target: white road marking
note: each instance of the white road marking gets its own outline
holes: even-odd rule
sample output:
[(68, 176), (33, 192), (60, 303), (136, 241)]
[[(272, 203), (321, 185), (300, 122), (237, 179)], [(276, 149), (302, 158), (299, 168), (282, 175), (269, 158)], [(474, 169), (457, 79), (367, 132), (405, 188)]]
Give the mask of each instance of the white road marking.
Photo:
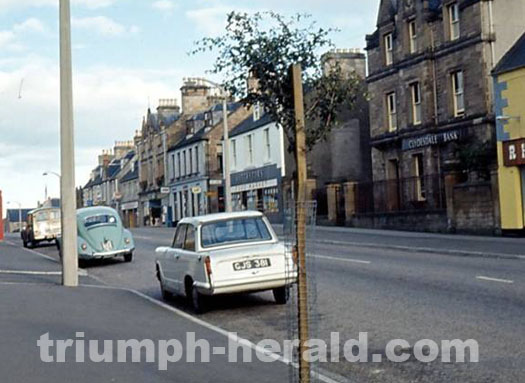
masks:
[[(271, 352), (263, 347), (261, 347), (247, 339), (239, 337), (237, 333), (231, 332), (203, 320), (195, 317), (183, 311), (138, 291), (133, 289), (110, 286), (99, 278), (95, 277), (93, 278), (105, 284), (103, 285), (81, 285), (84, 287), (107, 289), (113, 289), (127, 291), (136, 295), (152, 303), (176, 314), (186, 319), (207, 329), (222, 335), (229, 339), (229, 340), (242, 346), (246, 346), (253, 350), (257, 353), (266, 355), (275, 361), (278, 361), (298, 369), (299, 368), (298, 364), (279, 354)], [(312, 376), (321, 382), (328, 383), (345, 383), (349, 381), (345, 378), (332, 373), (321, 373), (316, 371), (312, 371)], [(337, 381), (331, 378), (325, 374), (337, 376)]]
[(324, 259), (335, 260), (345, 262), (363, 264), (369, 264), (373, 263), (371, 261), (367, 261), (349, 258), (344, 258), (327, 256), (316, 254), (311, 254), (310, 256), (317, 258)]
[[(62, 275), (62, 271), (39, 271), (17, 270), (0, 270), (0, 274), (6, 274), (27, 275)], [(78, 271), (78, 275), (81, 276), (88, 276), (88, 274), (85, 270), (79, 269)]]
[(515, 282), (512, 280), (510, 280), (495, 278), (483, 276), (476, 276), (476, 279), (486, 281), (503, 283), (508, 284), (512, 284)]

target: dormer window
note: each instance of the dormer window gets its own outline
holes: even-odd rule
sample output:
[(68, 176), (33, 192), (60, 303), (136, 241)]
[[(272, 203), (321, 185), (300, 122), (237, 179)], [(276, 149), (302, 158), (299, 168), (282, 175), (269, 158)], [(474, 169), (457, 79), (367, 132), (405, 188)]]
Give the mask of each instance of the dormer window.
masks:
[(258, 101), (254, 106), (253, 114), (253, 118), (254, 122), (259, 120), (261, 116), (261, 109), (260, 104)]

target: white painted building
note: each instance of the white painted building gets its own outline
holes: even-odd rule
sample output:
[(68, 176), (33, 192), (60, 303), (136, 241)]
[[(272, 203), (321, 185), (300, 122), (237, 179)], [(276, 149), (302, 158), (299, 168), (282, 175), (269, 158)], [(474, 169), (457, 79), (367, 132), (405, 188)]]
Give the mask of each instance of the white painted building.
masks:
[(283, 180), (286, 175), (285, 139), (283, 130), (279, 125), (272, 121), (268, 115), (260, 116), (259, 110), (255, 106), (253, 115), (242, 122), (230, 132), (229, 138), (230, 142), (230, 158), (232, 202), (233, 210), (259, 210), (263, 212), (273, 221), (281, 221), (283, 210)]

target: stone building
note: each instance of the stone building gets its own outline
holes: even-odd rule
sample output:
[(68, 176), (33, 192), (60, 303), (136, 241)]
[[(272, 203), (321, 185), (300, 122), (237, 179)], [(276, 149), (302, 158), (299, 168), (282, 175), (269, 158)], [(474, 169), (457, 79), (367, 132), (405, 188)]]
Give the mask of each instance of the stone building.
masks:
[(82, 202), (84, 207), (100, 205), (118, 208), (119, 197), (118, 192), (118, 180), (123, 176), (122, 172), (128, 167), (130, 161), (134, 155), (134, 141), (116, 141), (114, 147), (103, 151), (98, 157), (98, 166), (92, 170), (89, 181), (82, 189)]
[(173, 125), (180, 117), (180, 108), (175, 99), (160, 99), (156, 113), (152, 113), (149, 107), (146, 115), (143, 120), (142, 128), (135, 138), (135, 142), (138, 159), (139, 169), (139, 225), (159, 225), (166, 220), (166, 209), (162, 207), (167, 205), (167, 193), (161, 189), (167, 186), (165, 178), (167, 149), (171, 131)]
[(187, 121), (197, 114), (201, 113), (217, 104), (220, 100), (220, 93), (219, 89), (209, 84), (205, 79), (197, 78), (184, 78), (181, 90), (181, 98), (182, 112), (175, 100), (160, 100), (156, 113), (152, 113), (149, 109), (147, 115), (144, 119), (141, 134), (136, 140), (139, 163), (139, 175), (140, 197), (139, 220), (141, 225), (153, 225), (170, 224), (172, 216), (169, 210), (170, 198), (169, 179), (165, 176), (168, 172), (168, 149), (180, 142), (187, 136)]
[(362, 80), (361, 94), (352, 109), (347, 108), (340, 112), (337, 123), (326, 139), (317, 143), (307, 156), (310, 182), (315, 188), (315, 192), (318, 205), (318, 215), (321, 219), (326, 218), (333, 223), (344, 223), (346, 214), (344, 203), (344, 195), (348, 185), (360, 182), (368, 182), (371, 178), (370, 151), (369, 147), (370, 131), (368, 108), (368, 103), (366, 99), (366, 55), (357, 49), (338, 49), (325, 53), (322, 57), (323, 69), (326, 73), (337, 64), (342, 71), (343, 75), (357, 74)]
[[(354, 224), (424, 230), (485, 230), (492, 232), (495, 228), (497, 181), (491, 177), (490, 170), (495, 164), (495, 118), (492, 105), (492, 82), (490, 72), (502, 55), (524, 31), (525, 0), (501, 0), (495, 1), (461, 0), (381, 0), (376, 31), (367, 37), (367, 44), (369, 73), (367, 78), (370, 103), (370, 125), (373, 183), (367, 186), (361, 184), (356, 213), (373, 213), (351, 220)], [(492, 196), (491, 215), (482, 217), (476, 212), (478, 202), (486, 210), (487, 202), (476, 199), (475, 195), (484, 194), (489, 190)], [(476, 160), (485, 169), (476, 168)]]
[[(168, 153), (168, 170), (170, 190), (169, 203), (169, 222), (174, 224), (184, 217), (193, 216), (224, 211), (223, 164), (223, 154), (221, 141), (223, 133), (223, 117), (222, 102), (193, 115), (186, 120), (186, 136), (170, 147)], [(228, 121), (229, 131), (233, 128), (248, 115), (249, 111), (238, 103), (228, 103)]]

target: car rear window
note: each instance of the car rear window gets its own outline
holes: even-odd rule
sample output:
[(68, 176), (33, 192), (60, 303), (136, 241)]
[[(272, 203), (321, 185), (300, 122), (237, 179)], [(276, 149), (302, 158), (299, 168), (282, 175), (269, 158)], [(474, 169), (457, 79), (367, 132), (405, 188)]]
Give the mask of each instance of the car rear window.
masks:
[(262, 218), (245, 218), (243, 219), (235, 219), (220, 221), (204, 224), (201, 229), (201, 244), (203, 248), (232, 243), (247, 242), (254, 242), (270, 240), (273, 239), (265, 223)]
[(86, 228), (92, 227), (98, 225), (112, 225), (116, 224), (117, 220), (115, 216), (111, 215), (97, 215), (93, 216), (85, 217), (84, 224)]

